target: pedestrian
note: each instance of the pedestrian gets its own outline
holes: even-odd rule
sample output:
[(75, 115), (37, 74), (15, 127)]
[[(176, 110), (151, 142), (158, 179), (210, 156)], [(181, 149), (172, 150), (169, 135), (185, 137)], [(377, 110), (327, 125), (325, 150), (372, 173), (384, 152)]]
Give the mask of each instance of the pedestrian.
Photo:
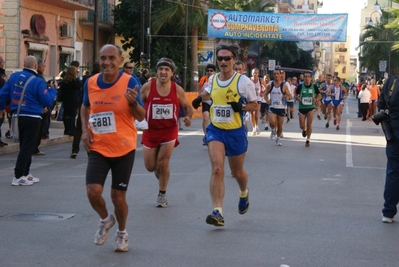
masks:
[[(75, 159), (77, 156), (80, 150), (80, 144), (82, 133), (81, 111), (81, 107), (83, 99), (83, 90), (79, 91), (79, 96), (77, 104), (78, 105), (77, 114), (76, 125), (73, 138), (72, 145), (72, 150), (70, 156), (70, 158)], [(98, 60), (96, 60), (93, 64), (93, 68), (90, 75), (85, 75), (83, 76), (82, 85), (84, 85), (87, 80), (92, 76), (98, 73), (100, 73), (100, 68)]]
[(67, 70), (65, 77), (60, 87), (63, 105), (63, 115), (64, 131), (64, 135), (74, 136), (75, 129), (76, 125), (76, 118), (78, 105), (79, 95), (81, 91), (81, 84), (77, 77), (77, 70), (75, 66), (70, 66)]
[[(14, 171), (15, 176), (12, 180), (12, 186), (23, 185), (31, 185), (40, 181), (40, 179), (33, 176), (30, 172), (31, 163), (41, 122), (41, 117), (44, 107), (52, 105), (56, 97), (57, 93), (56, 89), (47, 86), (44, 80), (36, 76), (37, 74), (37, 59), (33, 56), (27, 56), (24, 60), (24, 70), (13, 73), (0, 91), (0, 111), (4, 110), (8, 99), (11, 102), (10, 107), (14, 115), (17, 116), (17, 110), (20, 102), (23, 101), (24, 105), (20, 105), (20, 109), (18, 117), (19, 145), (20, 149), (17, 158)], [(25, 90), (24, 94), (21, 93)]]
[(387, 79), (383, 87), (378, 103), (378, 107), (383, 113), (378, 113), (383, 120), (378, 121), (381, 122), (387, 140), (386, 147), (387, 163), (384, 192), (384, 203), (382, 211), (382, 221), (385, 223), (392, 223), (397, 212), (397, 206), (399, 202), (399, 87), (399, 76), (392, 76)]
[(146, 69), (143, 69), (139, 77), (139, 80), (142, 86), (143, 85), (148, 81), (149, 74), (149, 70), (145, 68)]
[(193, 113), (191, 106), (186, 97), (183, 88), (171, 80), (176, 68), (174, 61), (168, 58), (162, 58), (156, 63), (157, 74), (157, 78), (143, 85), (141, 89), (141, 97), (143, 101), (146, 112), (146, 118), (149, 126), (148, 130), (143, 132), (142, 138), (144, 163), (147, 170), (154, 173), (158, 181), (159, 192), (158, 193), (156, 207), (166, 208), (168, 204), (167, 199), (166, 192), (170, 175), (169, 162), (175, 147), (179, 144), (178, 137), (178, 117), (180, 103), (185, 111), (185, 116), (183, 120), (186, 126), (190, 126)]
[(257, 97), (258, 107), (260, 107), (256, 110), (250, 113), (251, 122), (252, 126), (252, 136), (258, 135), (260, 134), (259, 125), (258, 127), (259, 119), (259, 112), (261, 104), (261, 100), (260, 97), (261, 91), (264, 91), (263, 87), (264, 88), (267, 86), (265, 82), (259, 75), (260, 72), (258, 68), (253, 68), (251, 74), (252, 72), (252, 76), (251, 79), (253, 82), (255, 86), (255, 90)]
[(317, 101), (319, 101), (321, 97), (317, 85), (312, 83), (312, 75), (310, 71), (304, 72), (304, 82), (297, 87), (295, 97), (299, 103), (298, 107), (299, 115), (299, 126), (302, 131), (302, 136), (306, 138), (305, 147), (310, 147), (310, 139), (312, 132), (312, 125)]
[(363, 84), (359, 93), (358, 96), (360, 100), (360, 107), (362, 114), (362, 121), (366, 121), (367, 119), (369, 108), (369, 104), (371, 96), (371, 92), (368, 89), (366, 84)]
[[(1, 89), (3, 85), (4, 85), (8, 78), (5, 72), (4, 66), (5, 62), (3, 58), (3, 57), (0, 56), (0, 89)], [(0, 147), (3, 147), (8, 145), (8, 143), (2, 141), (1, 138), (2, 136), (1, 127), (4, 121), (6, 114), (5, 109), (4, 111), (3, 109), (2, 114), (0, 117)]]
[(234, 45), (227, 45), (223, 44), (216, 47), (216, 56), (220, 72), (211, 77), (209, 81), (209, 85), (204, 93), (203, 93), (192, 102), (194, 108), (198, 108), (200, 103), (211, 98), (213, 102), (210, 108), (210, 123), (207, 128), (205, 138), (208, 145), (208, 152), (211, 164), (212, 171), (210, 181), (210, 191), (213, 207), (212, 213), (206, 217), (206, 223), (215, 226), (224, 226), (224, 220), (222, 208), (225, 191), (224, 180), (224, 175), (225, 157), (228, 157), (229, 164), (232, 175), (236, 180), (238, 184), (240, 192), (239, 196), (238, 209), (239, 214), (245, 214), (249, 207), (248, 176), (243, 167), (244, 160), (248, 146), (248, 139), (246, 130), (243, 123), (245, 111), (251, 112), (259, 109), (254, 83), (249, 78), (234, 71), (233, 67), (238, 55), (238, 47)]
[[(119, 67), (123, 62), (122, 49), (116, 45), (106, 44), (99, 50), (99, 62), (102, 72), (91, 77), (84, 85), (83, 103), (81, 108), (82, 126), (82, 140), (84, 147), (89, 154), (86, 176), (86, 188), (89, 201), (92, 207), (100, 217), (99, 228), (95, 235), (95, 245), (103, 245), (107, 240), (109, 231), (117, 220), (118, 230), (115, 237), (114, 250), (118, 252), (128, 251), (129, 247), (128, 234), (126, 230), (126, 224), (128, 213), (128, 205), (126, 201), (126, 195), (133, 166), (137, 140), (137, 131), (134, 125), (134, 118), (143, 119), (145, 112), (142, 106), (137, 104), (138, 90), (138, 82), (131, 76), (119, 71)], [(105, 201), (102, 194), (105, 181), (110, 170), (112, 174), (111, 197), (114, 206), (115, 216), (108, 212)]]

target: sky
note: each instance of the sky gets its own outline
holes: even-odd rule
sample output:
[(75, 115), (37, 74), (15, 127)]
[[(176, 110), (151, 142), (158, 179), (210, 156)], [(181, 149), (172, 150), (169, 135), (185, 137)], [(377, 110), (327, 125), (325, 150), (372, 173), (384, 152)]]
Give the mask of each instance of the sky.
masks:
[(318, 9), (318, 14), (329, 14), (344, 13), (348, 13), (348, 20), (347, 35), (351, 36), (350, 54), (353, 55), (357, 54), (356, 49), (355, 49), (358, 45), (359, 42), (360, 26), (361, 9), (363, 9), (368, 1), (364, 0), (323, 0), (323, 7)]

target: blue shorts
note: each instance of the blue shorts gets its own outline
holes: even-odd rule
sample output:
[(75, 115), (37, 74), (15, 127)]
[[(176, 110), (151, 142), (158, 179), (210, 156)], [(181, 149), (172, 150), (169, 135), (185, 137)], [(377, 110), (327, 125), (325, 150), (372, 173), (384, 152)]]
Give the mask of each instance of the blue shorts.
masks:
[(322, 102), (324, 105), (328, 105), (333, 101), (331, 100), (322, 100)]
[(242, 154), (246, 152), (248, 147), (248, 143), (247, 134), (246, 130), (244, 126), (238, 129), (228, 130), (220, 129), (211, 124), (209, 124), (206, 129), (205, 140), (203, 140), (207, 143), (214, 141), (217, 141), (223, 143), (225, 147), (225, 156), (237, 156)]
[(342, 100), (332, 100), (332, 106), (339, 106), (342, 102)]

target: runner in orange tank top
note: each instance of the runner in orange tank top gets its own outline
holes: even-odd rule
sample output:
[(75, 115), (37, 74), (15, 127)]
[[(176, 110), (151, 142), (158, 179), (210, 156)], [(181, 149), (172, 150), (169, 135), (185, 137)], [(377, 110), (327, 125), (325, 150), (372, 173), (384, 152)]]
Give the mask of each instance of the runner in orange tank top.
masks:
[[(126, 228), (126, 224), (128, 212), (128, 206), (126, 200), (126, 193), (134, 161), (137, 139), (137, 131), (134, 125), (134, 119), (144, 120), (145, 109), (137, 103), (139, 97), (137, 81), (130, 75), (119, 72), (119, 66), (123, 63), (122, 50), (118, 46), (107, 44), (100, 49), (99, 61), (102, 72), (90, 78), (85, 84), (83, 102), (81, 109), (82, 131), (82, 142), (89, 155), (86, 176), (87, 195), (92, 207), (100, 217), (100, 223), (94, 241), (96, 245), (102, 245), (107, 241), (110, 228), (118, 221), (118, 230), (115, 237), (115, 251), (123, 252), (129, 250), (128, 235)], [(112, 173), (111, 198), (114, 204), (115, 216), (107, 211), (105, 200), (102, 196), (103, 188), (109, 169)]]
[(144, 84), (141, 89), (141, 97), (144, 103), (146, 111), (146, 116), (149, 126), (148, 130), (144, 132), (142, 138), (144, 163), (147, 170), (154, 173), (159, 182), (159, 190), (157, 202), (157, 207), (167, 207), (166, 191), (170, 175), (169, 163), (174, 147), (178, 145), (178, 116), (180, 103), (185, 110), (185, 114), (184, 121), (186, 126), (190, 126), (193, 113), (192, 108), (185, 95), (183, 88), (171, 81), (173, 74), (176, 69), (175, 63), (170, 59), (161, 57), (156, 66), (158, 78)]

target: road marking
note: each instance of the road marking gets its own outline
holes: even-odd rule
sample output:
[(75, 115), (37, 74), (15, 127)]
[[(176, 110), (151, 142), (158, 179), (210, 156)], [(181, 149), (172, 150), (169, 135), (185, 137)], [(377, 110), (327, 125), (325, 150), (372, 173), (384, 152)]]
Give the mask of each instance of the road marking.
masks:
[(353, 160), (352, 147), (351, 138), (351, 134), (350, 130), (351, 124), (349, 119), (347, 119), (346, 128), (346, 167), (353, 167)]

